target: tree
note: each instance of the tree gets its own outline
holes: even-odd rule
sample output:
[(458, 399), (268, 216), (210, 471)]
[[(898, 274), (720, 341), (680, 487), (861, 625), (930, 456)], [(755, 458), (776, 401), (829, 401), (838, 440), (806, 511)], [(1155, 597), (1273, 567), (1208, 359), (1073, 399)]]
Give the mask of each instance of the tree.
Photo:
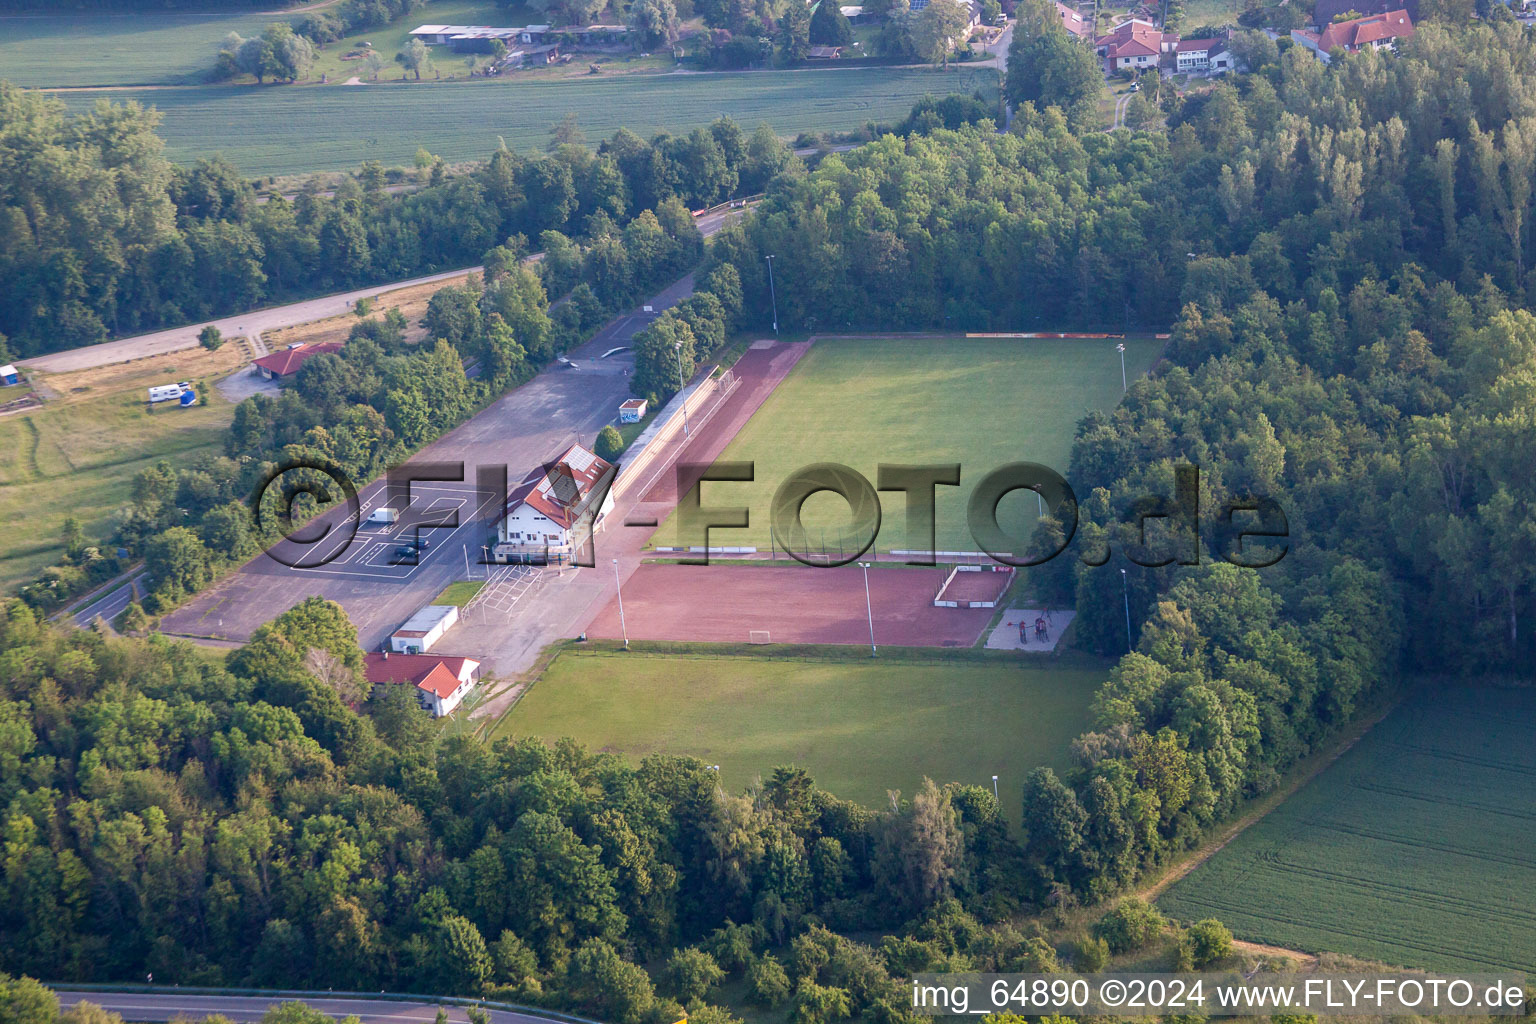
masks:
[(613, 425), (609, 424), (602, 428), (596, 439), (594, 450), (597, 455), (607, 461), (612, 462), (623, 452), (624, 442), (621, 434)]
[(932, 63), (947, 65), (949, 52), (970, 25), (970, 7), (962, 0), (931, 0), (910, 22), (912, 47), (918, 56)]
[(665, 972), (668, 983), (673, 994), (686, 1005), (692, 1005), (703, 1001), (711, 988), (725, 979), (725, 973), (711, 955), (695, 947), (677, 950), (667, 962)]
[(782, 1005), (791, 995), (790, 979), (780, 962), (771, 955), (766, 954), (761, 957), (754, 957), (747, 968), (746, 977), (748, 996), (755, 1004), (771, 1009)]
[(652, 48), (670, 44), (676, 39), (679, 25), (678, 15), (673, 0), (637, 0), (630, 6), (629, 25), (643, 47)]
[(838, 4), (825, 0), (818, 7), (810, 22), (809, 31), (810, 42), (815, 45), (842, 47), (850, 45), (853, 37), (852, 26)]
[(199, 333), (199, 342), (203, 348), (212, 351), (216, 350), (222, 346), (225, 340), (220, 329), (209, 323)]
[(383, 56), (371, 49), (363, 58), (363, 65), (368, 74), (370, 80), (376, 82), (384, 66)]
[(151, 539), (144, 551), (145, 570), (153, 580), (157, 590), (168, 586), (177, 587), (188, 593), (196, 592), (211, 579), (210, 554), (197, 534), (185, 527), (176, 526), (169, 529)]
[(403, 49), (396, 54), (395, 61), (408, 73), (413, 73), (416, 81), (420, 81), (423, 70), (432, 70), (433, 64), (429, 48), (421, 39), (412, 39)]
[(782, 60), (787, 63), (794, 63), (804, 60), (808, 54), (810, 43), (810, 19), (807, 8), (803, 3), (790, 2), (779, 21), (778, 44)]

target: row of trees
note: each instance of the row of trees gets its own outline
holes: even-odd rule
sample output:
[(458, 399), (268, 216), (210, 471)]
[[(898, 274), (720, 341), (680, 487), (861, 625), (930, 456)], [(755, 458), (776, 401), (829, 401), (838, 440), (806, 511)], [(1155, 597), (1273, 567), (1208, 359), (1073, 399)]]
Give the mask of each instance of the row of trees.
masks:
[(762, 190), (770, 178), (795, 165), (791, 152), (765, 126), (749, 136), (727, 119), (680, 137), (661, 135), (649, 141), (622, 130), (593, 150), (576, 140), (559, 144), (546, 156), (523, 156), (499, 149), (481, 170), (449, 180), (436, 168), (433, 182), (411, 194), (388, 194), (382, 167), (370, 162), (326, 199), (310, 188), (293, 201), (277, 197), (260, 204), (237, 170), (218, 158), (180, 169), (166, 161), (154, 129), (160, 115), (137, 105), (101, 103), (90, 112), (72, 115), (56, 100), (0, 82), (0, 124), (27, 124), (27, 132), (0, 132), (0, 164), (8, 168), (0, 194), (0, 271), (9, 285), (0, 295), (0, 331), (18, 356), (89, 344), (119, 335), (213, 316), (323, 289), (357, 287), (472, 263), (501, 240), (520, 233), (534, 239), (545, 229), (579, 234), (598, 211), (618, 226), (675, 196), (692, 209)]

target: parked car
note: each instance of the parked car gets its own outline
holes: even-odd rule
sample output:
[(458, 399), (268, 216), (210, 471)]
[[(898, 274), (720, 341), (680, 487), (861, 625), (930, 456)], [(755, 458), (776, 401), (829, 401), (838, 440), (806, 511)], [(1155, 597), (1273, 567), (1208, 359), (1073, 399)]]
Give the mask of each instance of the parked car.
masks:
[(395, 547), (395, 555), (399, 557), (408, 558), (416, 557), (419, 553), (418, 549), (415, 545), (406, 544)]

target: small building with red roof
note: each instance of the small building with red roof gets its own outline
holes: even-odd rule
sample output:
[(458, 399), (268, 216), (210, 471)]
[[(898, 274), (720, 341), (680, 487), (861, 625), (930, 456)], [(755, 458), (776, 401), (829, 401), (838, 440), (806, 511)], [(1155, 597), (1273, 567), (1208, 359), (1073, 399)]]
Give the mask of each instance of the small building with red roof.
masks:
[(510, 492), (493, 551), (496, 561), (538, 564), (569, 564), (578, 546), (582, 545), (614, 503), (610, 489), (615, 467), (582, 445), (574, 444), (549, 466), (535, 469)]
[(295, 374), (308, 359), (320, 354), (339, 352), (344, 346), (344, 342), (332, 341), (331, 342), (297, 343), (279, 351), (258, 358), (253, 361), (258, 373), (268, 379), (275, 380), (290, 377)]
[(479, 681), (481, 663), (475, 659), (423, 654), (405, 654), (378, 652), (365, 655), (365, 677), (373, 686), (396, 685), (411, 685), (416, 687), (418, 702), (435, 717), (441, 717), (452, 712)]

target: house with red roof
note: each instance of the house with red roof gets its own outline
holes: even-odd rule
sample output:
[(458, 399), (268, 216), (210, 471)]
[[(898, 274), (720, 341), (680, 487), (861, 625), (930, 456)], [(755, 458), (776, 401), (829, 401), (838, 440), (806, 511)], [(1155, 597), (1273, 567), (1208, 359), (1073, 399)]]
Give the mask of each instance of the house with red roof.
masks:
[(1316, 32), (1298, 29), (1291, 31), (1291, 38), (1300, 45), (1312, 51), (1326, 64), (1330, 61), (1332, 52), (1337, 49), (1349, 53), (1357, 53), (1366, 49), (1377, 50), (1394, 46), (1397, 40), (1413, 36), (1415, 29), (1411, 18), (1406, 8), (1330, 24)]
[(498, 562), (569, 565), (578, 547), (584, 543), (614, 503), (610, 489), (615, 467), (578, 443), (573, 445), (550, 465), (533, 471), (510, 492), (492, 553)]
[(1076, 8), (1067, 6), (1057, 0), (1054, 5), (1063, 26), (1069, 34), (1082, 39), (1093, 39), (1093, 26), (1090, 20), (1082, 15)]
[(402, 654), (386, 652), (368, 653), (365, 657), (365, 676), (372, 686), (397, 685), (414, 685), (420, 704), (435, 717), (441, 717), (452, 712), (479, 681), (481, 663), (475, 659), (422, 654)]
[(296, 343), (287, 348), (253, 360), (257, 372), (268, 379), (275, 380), (289, 377), (296, 374), (305, 361), (318, 354), (339, 352), (344, 346), (344, 342), (338, 341), (310, 343)]
[(1163, 53), (1172, 51), (1178, 40), (1177, 34), (1164, 34), (1149, 22), (1138, 19), (1132, 19), (1117, 26), (1108, 33), (1095, 40), (1096, 53), (1105, 59), (1106, 72), (1124, 70), (1154, 70), (1159, 66)]

